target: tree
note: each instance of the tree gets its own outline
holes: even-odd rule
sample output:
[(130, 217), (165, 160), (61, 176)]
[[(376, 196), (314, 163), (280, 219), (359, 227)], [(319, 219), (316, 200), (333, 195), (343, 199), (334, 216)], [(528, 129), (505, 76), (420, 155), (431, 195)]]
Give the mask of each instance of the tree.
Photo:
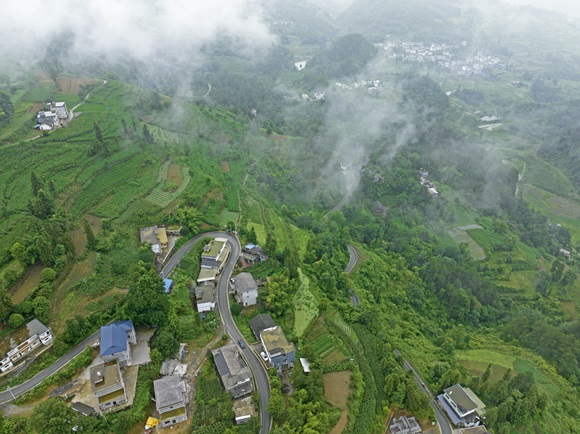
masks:
[(37, 196), (39, 192), (43, 187), (43, 183), (42, 182), (37, 176), (35, 172), (31, 172), (31, 184), (32, 192), (34, 196)]
[(277, 249), (277, 241), (272, 235), (269, 231), (266, 238), (266, 243), (264, 247), (264, 250), (267, 255), (271, 258), (275, 258), (276, 253)]
[(75, 412), (60, 399), (56, 398), (49, 398), (48, 400), (35, 407), (29, 421), (30, 426), (37, 434), (61, 434), (70, 433), (74, 425), (76, 425), (77, 416)]
[(153, 343), (154, 345), (164, 358), (170, 358), (174, 356), (177, 352), (179, 348), (179, 341), (173, 330), (168, 327), (163, 327), (159, 332), (155, 338)]
[(184, 206), (177, 209), (176, 216), (179, 223), (181, 225), (185, 228), (188, 233), (195, 235), (199, 232), (199, 227), (201, 223), (201, 214), (195, 209), (191, 207)]
[(37, 296), (33, 302), (33, 306), (34, 314), (38, 320), (44, 323), (48, 322), (50, 318), (50, 307), (51, 309), (50, 301), (46, 297), (42, 296)]
[(267, 406), (267, 409), (274, 419), (279, 419), (284, 412), (284, 400), (281, 391), (277, 389), (273, 389), (270, 395), (270, 399)]
[(161, 327), (167, 323), (170, 306), (168, 299), (163, 293), (164, 289), (162, 281), (153, 269), (149, 270), (141, 269), (139, 278), (130, 287), (125, 306), (126, 315), (132, 320), (135, 325), (146, 325), (150, 326), (154, 325)]
[(96, 136), (96, 140), (101, 143), (104, 143), (104, 139), (102, 131), (98, 123), (96, 122), (94, 122), (93, 127)]
[(86, 246), (88, 250), (93, 251), (95, 250), (97, 243), (96, 237), (95, 236), (89, 223), (86, 219), (83, 219), (83, 229), (87, 240), (87, 244)]
[(233, 316), (239, 316), (241, 313), (243, 309), (243, 307), (241, 304), (237, 303), (232, 303), (230, 306), (230, 310)]
[(12, 296), (5, 290), (0, 290), (0, 321), (6, 321), (11, 313), (13, 307)]
[(12, 328), (17, 328), (21, 326), (24, 322), (24, 317), (20, 314), (16, 313), (12, 313), (14, 314), (11, 314), (8, 320), (8, 325)]
[(44, 265), (49, 265), (53, 264), (54, 258), (52, 246), (51, 242), (50, 242), (48, 234), (42, 233), (37, 236), (36, 241), (36, 249), (38, 253), (40, 259)]
[(21, 264), (26, 264), (27, 255), (26, 254), (26, 249), (23, 245), (18, 242), (16, 242), (11, 249), (10, 252), (13, 258), (17, 259)]
[(51, 268), (43, 268), (41, 272), (41, 279), (44, 281), (54, 281), (56, 278), (57, 274), (55, 270)]

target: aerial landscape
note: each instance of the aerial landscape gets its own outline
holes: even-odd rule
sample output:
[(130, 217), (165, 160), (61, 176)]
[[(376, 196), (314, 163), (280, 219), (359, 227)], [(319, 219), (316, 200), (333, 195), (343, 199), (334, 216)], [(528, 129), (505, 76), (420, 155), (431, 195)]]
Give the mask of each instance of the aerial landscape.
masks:
[(191, 0), (16, 1), (3, 0), (0, 13), (0, 434), (114, 433), (285, 434), (555, 434), (580, 433), (580, 8), (568, 1), (516, 0), (481, 2), (470, 0)]

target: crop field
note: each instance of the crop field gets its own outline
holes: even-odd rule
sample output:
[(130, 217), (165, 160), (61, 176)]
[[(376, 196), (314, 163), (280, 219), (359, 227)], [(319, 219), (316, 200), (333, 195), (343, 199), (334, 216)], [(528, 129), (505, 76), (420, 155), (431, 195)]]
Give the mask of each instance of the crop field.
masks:
[(528, 183), (561, 196), (569, 198), (576, 198), (575, 190), (565, 175), (558, 169), (542, 160), (530, 156), (522, 157), (526, 163), (526, 171), (524, 175), (524, 182)]
[(343, 362), (348, 359), (348, 352), (341, 341), (335, 336), (330, 333), (326, 325), (323, 317), (321, 316), (315, 321), (304, 339), (306, 347), (311, 349), (326, 365), (330, 365)]
[(524, 197), (531, 206), (537, 209), (547, 216), (552, 224), (561, 224), (569, 230), (572, 237), (572, 243), (576, 244), (580, 242), (580, 219), (577, 217), (580, 216), (580, 203), (530, 185), (523, 185), (523, 191)]
[(30, 266), (24, 275), (13, 287), (10, 292), (12, 296), (13, 303), (21, 303), (32, 290), (35, 286), (39, 284), (41, 280), (41, 272), (44, 267), (41, 265), (34, 265)]
[(514, 369), (514, 365), (516, 358), (515, 356), (501, 354), (492, 350), (459, 350), (455, 352), (458, 362), (467, 368), (472, 375), (481, 376), (486, 370), (488, 365), (491, 364), (492, 368), (490, 378), (491, 381), (498, 381), (508, 369)]
[(310, 324), (318, 315), (318, 302), (310, 290), (309, 286), (310, 282), (309, 278), (302, 273), (302, 270), (299, 269), (299, 274), (301, 285), (293, 298), (293, 302), (295, 309), (295, 317), (294, 330), (297, 337), (302, 337)]
[(469, 251), (472, 257), (477, 260), (482, 260), (486, 259), (486, 255), (484, 251), (473, 239), (466, 231), (453, 228), (447, 231), (451, 237), (458, 245), (462, 243), (466, 243), (469, 247)]

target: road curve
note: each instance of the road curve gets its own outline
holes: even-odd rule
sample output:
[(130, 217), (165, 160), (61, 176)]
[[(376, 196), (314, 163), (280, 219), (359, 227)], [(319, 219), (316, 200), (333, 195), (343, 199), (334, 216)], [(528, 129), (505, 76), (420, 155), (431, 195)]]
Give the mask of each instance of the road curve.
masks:
[(268, 375), (264, 366), (256, 354), (250, 347), (234, 322), (229, 306), (228, 289), (229, 281), (234, 268), (241, 251), (241, 247), (238, 238), (232, 235), (221, 232), (210, 232), (198, 235), (186, 243), (171, 259), (162, 270), (161, 275), (167, 277), (178, 263), (197, 242), (206, 237), (219, 237), (227, 239), (231, 249), (231, 253), (223, 270), (222, 270), (218, 285), (218, 295), (217, 304), (224, 328), (224, 333), (230, 336), (234, 342), (244, 341), (246, 344), (244, 349), (240, 349), (248, 363), (253, 373), (260, 399), (261, 421), (261, 425), (260, 434), (266, 434), (270, 431), (272, 422), (271, 417), (267, 410), (270, 394), (270, 387)]
[(42, 371), (35, 376), (19, 385), (0, 393), (0, 405), (6, 404), (13, 399), (13, 396), (18, 397), (22, 395), (37, 386), (43, 381), (61, 369), (81, 353), (86, 347), (94, 344), (98, 341), (100, 333), (100, 329), (84, 340), (46, 369)]
[[(404, 368), (408, 370), (413, 372), (415, 382), (419, 385), (419, 387), (422, 391), (429, 396), (430, 400), (430, 406), (434, 409), (441, 433), (442, 434), (452, 434), (452, 428), (450, 423), (446, 415), (442, 411), (438, 405), (435, 398), (425, 384), (417, 372), (411, 364), (407, 360), (403, 358), (404, 364)], [(403, 355), (399, 351), (395, 349), (394, 351), (396, 355), (401, 356)]]
[(351, 273), (354, 268), (357, 264), (359, 260), (359, 256), (358, 252), (354, 246), (349, 244), (347, 247), (349, 252), (350, 258), (345, 270), (346, 273)]

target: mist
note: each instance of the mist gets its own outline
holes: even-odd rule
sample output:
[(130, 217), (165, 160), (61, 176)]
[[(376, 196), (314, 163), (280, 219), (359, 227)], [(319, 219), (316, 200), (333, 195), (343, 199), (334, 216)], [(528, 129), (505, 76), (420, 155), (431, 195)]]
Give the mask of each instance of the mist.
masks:
[(539, 8), (556, 11), (568, 16), (573, 17), (580, 17), (580, 5), (577, 1), (573, 0), (503, 0), (509, 3), (519, 5), (526, 5), (533, 6)]
[(199, 61), (200, 48), (221, 36), (230, 36), (252, 50), (268, 46), (274, 39), (265, 23), (259, 2), (255, 0), (214, 0), (209, 2), (180, 0), (163, 1), (159, 0), (100, 0), (94, 3), (76, 0), (55, 0), (48, 5), (40, 0), (21, 1), (17, 0), (3, 0), (0, 18), (0, 37), (3, 42), (0, 47), (0, 55), (5, 62), (17, 63), (27, 66), (44, 58), (47, 52), (51, 53), (58, 52), (64, 62), (71, 64), (95, 61), (114, 64), (118, 62), (137, 61), (154, 68), (156, 64), (166, 67), (165, 62), (185, 64)]

